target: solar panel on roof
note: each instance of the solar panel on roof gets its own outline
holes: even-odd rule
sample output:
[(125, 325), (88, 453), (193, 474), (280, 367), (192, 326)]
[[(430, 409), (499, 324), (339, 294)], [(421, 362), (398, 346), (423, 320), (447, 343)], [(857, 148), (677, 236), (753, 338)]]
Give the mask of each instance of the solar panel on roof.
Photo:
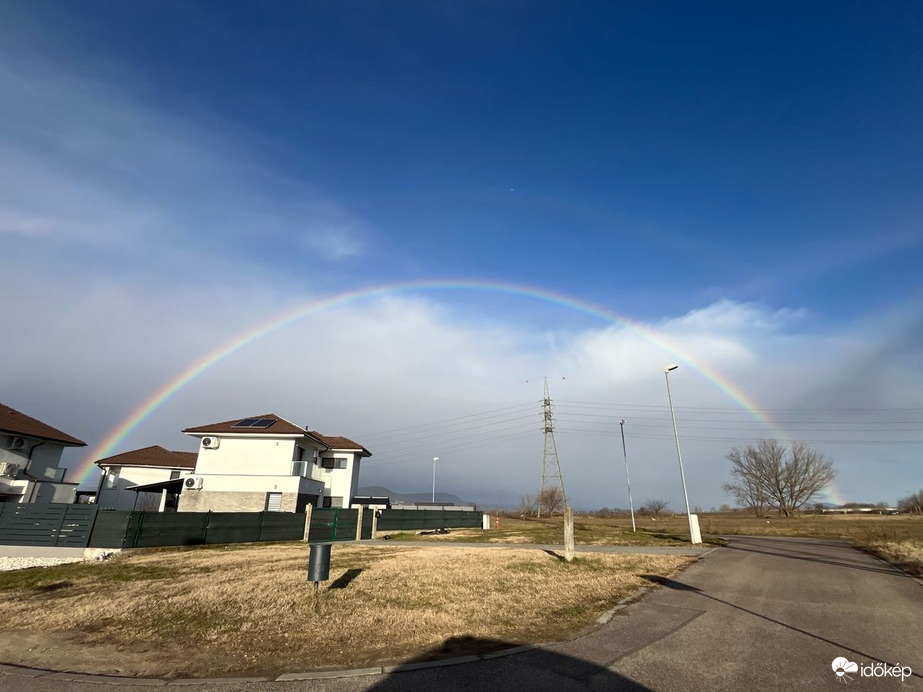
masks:
[(272, 426), (276, 421), (275, 419), (262, 418), (257, 420), (249, 426), (255, 428), (268, 428)]
[(237, 428), (242, 428), (253, 427), (253, 424), (262, 419), (252, 418), (245, 418), (231, 426)]

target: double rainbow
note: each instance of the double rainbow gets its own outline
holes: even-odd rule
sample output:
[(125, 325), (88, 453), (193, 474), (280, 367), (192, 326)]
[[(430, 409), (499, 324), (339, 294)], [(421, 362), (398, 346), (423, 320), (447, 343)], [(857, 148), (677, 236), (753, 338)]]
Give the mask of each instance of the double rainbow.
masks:
[[(773, 435), (783, 437), (768, 416), (735, 384), (655, 331), (613, 311), (561, 294), (539, 288), (502, 282), (462, 280), (438, 280), (407, 282), (364, 288), (309, 301), (286, 311), (239, 334), (187, 368), (141, 403), (106, 436), (73, 471), (78, 483), (86, 482), (94, 470), (93, 462), (111, 455), (141, 423), (176, 393), (203, 373), (233, 354), (265, 336), (307, 317), (354, 303), (391, 295), (425, 291), (450, 290), (496, 293), (538, 300), (571, 309), (609, 323), (619, 325), (645, 338), (695, 369), (721, 391), (747, 411)], [(830, 490), (831, 501), (839, 502), (837, 491)]]

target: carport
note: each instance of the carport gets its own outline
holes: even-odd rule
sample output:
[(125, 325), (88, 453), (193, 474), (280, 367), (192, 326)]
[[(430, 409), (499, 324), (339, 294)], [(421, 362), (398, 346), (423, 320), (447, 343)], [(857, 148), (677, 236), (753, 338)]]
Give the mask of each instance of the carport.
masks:
[(137, 506), (139, 494), (143, 492), (153, 493), (160, 492), (161, 496), (158, 512), (176, 511), (178, 504), (178, 498), (183, 486), (184, 478), (180, 477), (173, 479), (146, 484), (131, 486), (125, 489), (136, 492), (136, 496), (133, 509)]

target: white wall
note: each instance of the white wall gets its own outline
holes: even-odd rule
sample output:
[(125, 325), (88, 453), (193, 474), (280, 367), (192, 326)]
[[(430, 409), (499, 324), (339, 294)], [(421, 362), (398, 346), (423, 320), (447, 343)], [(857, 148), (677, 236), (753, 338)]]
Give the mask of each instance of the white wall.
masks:
[(357, 455), (351, 452), (341, 452), (331, 451), (323, 453), (321, 458), (343, 458), (347, 460), (345, 469), (323, 469), (320, 475), (326, 487), (324, 492), (325, 496), (342, 497), (342, 506), (347, 507), (356, 489), (358, 481), (359, 463)]
[(205, 448), (200, 445), (195, 473), (204, 476), (212, 474), (229, 475), (241, 474), (254, 476), (267, 475), (283, 476), (291, 474), (294, 454), (295, 438), (248, 438), (220, 437), (218, 449)]
[[(0, 462), (14, 463), (24, 469), (28, 463), (30, 474), (40, 479), (51, 480), (61, 480), (62, 472), (59, 468), (60, 461), (64, 446), (58, 443), (48, 441), (44, 442), (30, 438), (26, 438), (26, 446), (20, 450), (14, 450), (8, 449), (9, 441), (16, 436), (0, 435)], [(29, 457), (31, 451), (31, 462)]]
[[(119, 478), (114, 488), (107, 488), (105, 480), (97, 498), (97, 503), (100, 508), (107, 509), (130, 510), (134, 508), (138, 493), (125, 489), (130, 486), (159, 482), (169, 480), (175, 468), (126, 466), (120, 467), (103, 467), (104, 477), (110, 469), (120, 468)], [(182, 475), (188, 474), (188, 470), (181, 470)]]
[[(203, 477), (203, 491), (224, 492), (277, 492), (342, 497), (342, 506), (346, 507), (357, 489), (360, 458), (354, 452), (322, 451), (320, 458), (346, 458), (346, 469), (324, 469), (320, 463), (312, 464), (313, 450), (321, 448), (305, 437), (273, 437), (262, 435), (258, 437), (227, 437), (220, 435), (204, 435), (220, 439), (218, 449), (201, 447), (201, 434), (197, 434), (200, 444), (194, 475)], [(305, 448), (303, 460), (309, 467), (308, 477), (292, 476), (296, 444)]]

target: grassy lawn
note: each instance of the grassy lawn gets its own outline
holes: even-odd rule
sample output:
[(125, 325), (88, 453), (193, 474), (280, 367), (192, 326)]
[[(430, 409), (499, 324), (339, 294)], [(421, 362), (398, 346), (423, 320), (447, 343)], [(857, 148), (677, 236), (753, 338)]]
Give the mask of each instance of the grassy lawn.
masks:
[(306, 578), (308, 550), (302, 543), (180, 550), (141, 551), (104, 562), (0, 573), (0, 617), (6, 625), (0, 636), (0, 661), (88, 672), (144, 676), (223, 677), (338, 667), (359, 667), (375, 662), (404, 660), (454, 637), (488, 638), (517, 644), (565, 639), (589, 625), (619, 599), (648, 583), (641, 574), (669, 575), (689, 563), (689, 558), (661, 555), (585, 555), (568, 564), (538, 549), (491, 551), (457, 548), (421, 551), (398, 546), (334, 545), (329, 587), (315, 600)]

